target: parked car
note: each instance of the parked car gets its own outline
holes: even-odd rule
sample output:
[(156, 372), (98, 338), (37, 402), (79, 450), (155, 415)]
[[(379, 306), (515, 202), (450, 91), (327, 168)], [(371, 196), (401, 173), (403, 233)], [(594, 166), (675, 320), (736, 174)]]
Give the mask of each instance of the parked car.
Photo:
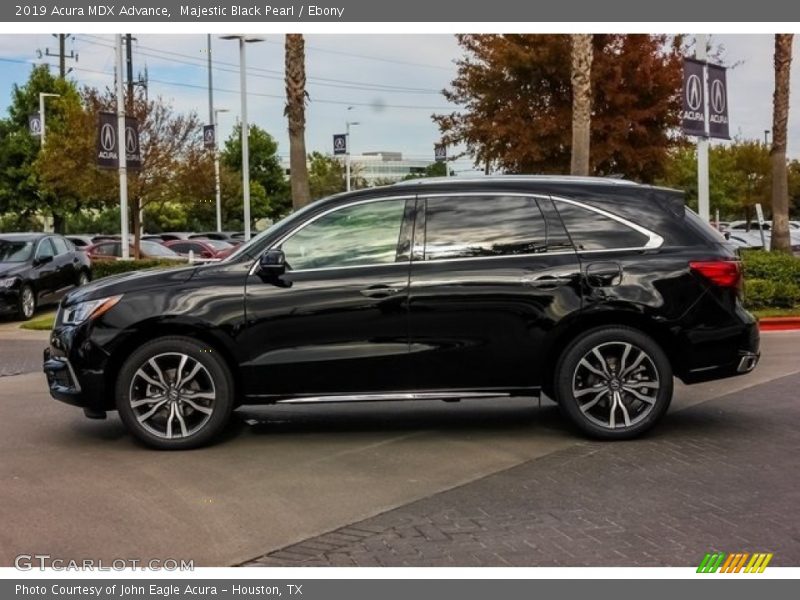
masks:
[(64, 237), (71, 242), (78, 250), (84, 250), (96, 243), (95, 239), (91, 235), (79, 234), (71, 234)]
[[(120, 240), (103, 241), (88, 248), (87, 252), (92, 260), (116, 260), (122, 257), (122, 244)], [(148, 259), (183, 260), (185, 259), (172, 250), (159, 243), (149, 240), (140, 240), (140, 257)], [(132, 242), (129, 247), (129, 256), (134, 257), (134, 247)]]
[(87, 284), (91, 278), (91, 263), (84, 252), (79, 252), (70, 242), (60, 235), (37, 233), (17, 233), (15, 234), (0, 234), (0, 313), (11, 313), (24, 320), (30, 319), (34, 314), (37, 307), (58, 302), (64, 295), (75, 287)]
[(242, 243), (243, 239), (234, 236), (238, 235), (238, 232), (228, 231), (219, 232), (213, 231), (215, 232), (206, 232), (194, 233), (188, 236), (188, 239), (209, 239), (223, 241), (231, 243)]
[[(749, 231), (736, 230), (731, 231), (727, 238), (729, 242), (740, 248), (759, 249), (764, 247), (761, 235), (762, 232), (757, 229)], [(793, 255), (800, 256), (800, 233), (790, 229), (790, 241)], [(763, 230), (764, 240), (769, 249), (771, 242), (771, 231)]]
[(757, 320), (741, 307), (741, 264), (722, 236), (685, 207), (683, 193), (614, 179), (521, 176), (422, 180), (338, 195), (312, 203), (262, 233), (222, 262), (151, 273), (126, 275), (73, 292), (62, 302), (44, 364), (52, 397), (83, 407), (88, 417), (101, 418), (116, 408), (128, 430), (147, 445), (165, 449), (192, 448), (215, 439), (239, 404), (305, 404), (354, 401), (488, 398), (548, 394), (580, 431), (601, 439), (627, 439), (648, 431), (668, 411), (675, 375), (688, 384), (751, 372), (760, 358)]
[(164, 242), (164, 246), (183, 256), (189, 256), (190, 251), (196, 259), (208, 259), (219, 260), (226, 257), (233, 252), (235, 248), (233, 245), (224, 241), (213, 239), (191, 238), (187, 240), (175, 240)]

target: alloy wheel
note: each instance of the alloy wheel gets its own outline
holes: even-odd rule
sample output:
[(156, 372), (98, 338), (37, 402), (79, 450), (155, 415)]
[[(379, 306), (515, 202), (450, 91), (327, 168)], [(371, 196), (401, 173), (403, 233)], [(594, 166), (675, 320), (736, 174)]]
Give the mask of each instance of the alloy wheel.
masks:
[(186, 354), (177, 352), (165, 352), (151, 357), (138, 368), (131, 379), (129, 394), (129, 401), (134, 415), (140, 425), (151, 434), (163, 439), (187, 438), (198, 432), (208, 423), (215, 409), (216, 387), (209, 370), (199, 361)]
[(579, 361), (574, 371), (572, 382), (572, 393), (583, 416), (599, 427), (612, 430), (631, 427), (645, 419), (655, 407), (661, 383), (654, 361), (644, 350), (631, 343), (622, 341), (602, 343), (590, 349)]
[(35, 299), (33, 291), (29, 286), (24, 286), (21, 292), (21, 305), (24, 318), (28, 319), (33, 316), (35, 309)]

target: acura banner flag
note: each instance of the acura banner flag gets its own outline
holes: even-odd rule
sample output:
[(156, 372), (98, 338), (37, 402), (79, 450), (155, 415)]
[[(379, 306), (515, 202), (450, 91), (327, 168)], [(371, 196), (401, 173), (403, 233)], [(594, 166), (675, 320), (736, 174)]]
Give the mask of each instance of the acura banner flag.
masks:
[[(96, 158), (98, 166), (102, 168), (118, 168), (117, 117), (116, 113), (101, 112), (99, 116)], [(126, 153), (126, 165), (128, 169), (137, 170), (141, 168), (142, 160), (139, 142), (138, 123), (134, 117), (126, 117), (124, 146)]]
[(728, 100), (726, 78), (726, 69), (718, 65), (708, 64), (708, 93), (709, 115), (709, 136), (715, 138), (730, 139), (729, 131), (728, 112)]
[[(725, 67), (699, 61), (689, 58), (684, 58), (681, 123), (682, 130), (685, 134), (693, 136), (729, 139), (728, 99)], [(708, 106), (708, 122), (706, 125), (706, 102)], [(707, 78), (703, 70), (707, 68)]]
[(683, 67), (683, 92), (681, 118), (681, 126), (684, 134), (695, 136), (706, 136), (704, 101), (705, 103), (704, 63), (686, 57)]

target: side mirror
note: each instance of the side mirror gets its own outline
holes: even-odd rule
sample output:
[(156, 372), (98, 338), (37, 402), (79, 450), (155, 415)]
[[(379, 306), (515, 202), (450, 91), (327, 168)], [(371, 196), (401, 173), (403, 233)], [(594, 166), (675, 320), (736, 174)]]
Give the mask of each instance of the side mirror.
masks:
[(723, 233), (723, 234), (726, 240), (730, 240), (731, 235), (729, 231), (727, 231)]
[(262, 254), (259, 260), (259, 269), (261, 273), (275, 276), (283, 274), (285, 272), (286, 268), (285, 256), (283, 251), (279, 249), (271, 249)]

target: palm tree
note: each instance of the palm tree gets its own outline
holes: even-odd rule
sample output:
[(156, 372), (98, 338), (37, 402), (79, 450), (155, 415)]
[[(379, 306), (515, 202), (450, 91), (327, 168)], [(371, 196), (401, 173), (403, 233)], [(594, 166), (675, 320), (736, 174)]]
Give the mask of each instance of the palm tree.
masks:
[(305, 103), (308, 96), (305, 87), (306, 83), (304, 39), (302, 34), (285, 34), (285, 77), (286, 99), (285, 115), (288, 119), (288, 124), (290, 155), (290, 177), (293, 207), (296, 211), (310, 202), (309, 178), (307, 164), (305, 138)]
[(572, 141), (571, 174), (576, 175), (589, 175), (590, 161), (590, 133), (592, 102), (591, 77), (591, 70), (593, 55), (591, 34), (572, 34), (571, 39), (571, 49), (572, 69), (571, 78), (573, 98), (572, 105)]
[(772, 227), (771, 250), (791, 254), (791, 247), (788, 220), (788, 179), (786, 149), (787, 145), (787, 127), (789, 107), (790, 74), (793, 34), (776, 34), (774, 58), (775, 84), (773, 103), (773, 131), (771, 154), (772, 176)]

